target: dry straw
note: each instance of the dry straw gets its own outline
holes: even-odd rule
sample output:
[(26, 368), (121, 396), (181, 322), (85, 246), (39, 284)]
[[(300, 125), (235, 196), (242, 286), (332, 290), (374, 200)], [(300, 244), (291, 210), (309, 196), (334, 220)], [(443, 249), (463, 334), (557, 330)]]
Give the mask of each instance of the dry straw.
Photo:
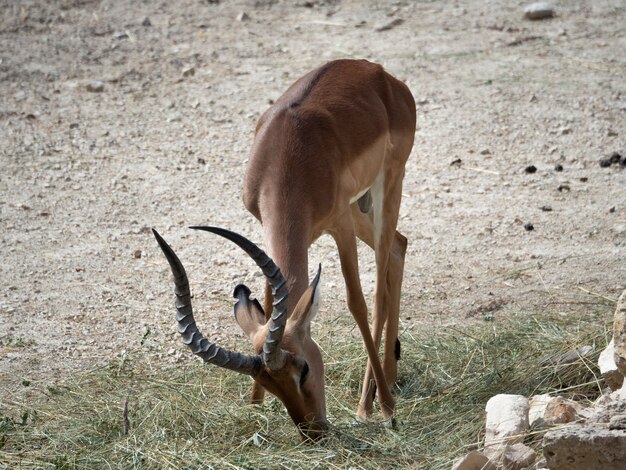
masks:
[[(395, 429), (388, 429), (378, 423), (357, 423), (355, 413), (365, 358), (359, 338), (316, 332), (325, 353), (328, 415), (333, 427), (327, 439), (315, 444), (302, 443), (281, 404), (271, 396), (262, 407), (244, 404), (250, 385), (249, 378), (190, 359), (176, 365), (154, 366), (154, 351), (144, 346), (129, 353), (122, 361), (63, 381), (60, 385), (29, 386), (31, 398), (25, 399), (22, 393), (3, 399), (0, 411), (0, 468), (84, 469), (111, 468), (255, 469), (260, 468), (311, 469), (407, 468), (448, 469), (454, 458), (478, 446), (483, 429), (485, 403), (492, 395), (505, 392), (529, 395), (561, 391), (578, 399), (598, 395), (599, 380), (595, 365), (597, 354), (606, 342), (611, 306), (599, 304), (597, 311), (575, 319), (531, 315), (464, 328), (444, 328), (436, 332), (410, 328), (402, 333), (402, 355), (397, 391), (397, 420)], [(566, 364), (544, 360), (595, 343), (595, 353)], [(530, 445), (542, 439), (539, 433), (531, 436)]]

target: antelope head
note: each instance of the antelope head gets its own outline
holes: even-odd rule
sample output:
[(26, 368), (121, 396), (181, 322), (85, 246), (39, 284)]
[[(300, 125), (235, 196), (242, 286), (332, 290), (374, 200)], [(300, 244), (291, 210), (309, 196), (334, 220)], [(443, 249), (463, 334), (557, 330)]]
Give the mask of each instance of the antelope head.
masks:
[(300, 298), (288, 317), (288, 291), (285, 279), (277, 265), (256, 245), (239, 234), (217, 227), (190, 227), (215, 233), (233, 241), (247, 253), (261, 269), (271, 287), (274, 301), (272, 315), (268, 320), (262, 307), (256, 299), (250, 299), (250, 290), (244, 285), (238, 285), (233, 292), (237, 301), (234, 307), (235, 320), (252, 343), (256, 354), (250, 355), (228, 350), (209, 341), (197, 328), (193, 314), (188, 278), (181, 262), (172, 249), (153, 228), (153, 234), (169, 263), (174, 277), (178, 328), (185, 342), (192, 351), (206, 362), (250, 376), (282, 402), (304, 438), (319, 439), (328, 427), (325, 410), (324, 379), (324, 368), (320, 350), (311, 337), (310, 324), (318, 310), (319, 298), (318, 284), (321, 272), (321, 265), (311, 284)]

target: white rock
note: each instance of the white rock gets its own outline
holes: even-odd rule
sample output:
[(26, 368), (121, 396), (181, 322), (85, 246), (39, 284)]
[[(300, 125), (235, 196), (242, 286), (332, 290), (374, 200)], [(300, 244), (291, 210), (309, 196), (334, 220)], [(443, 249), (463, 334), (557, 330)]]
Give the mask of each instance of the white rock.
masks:
[(490, 447), (503, 447), (507, 444), (511, 445), (523, 441), (525, 433), (528, 429), (529, 409), (529, 402), (526, 397), (519, 395), (500, 394), (493, 397), (487, 402), (486, 409), (487, 414), (486, 423), (485, 448)]
[(608, 346), (600, 354), (598, 361), (598, 365), (601, 373), (607, 384), (611, 390), (616, 390), (620, 388), (624, 382), (624, 378), (620, 373), (615, 362), (614, 353), (615, 353), (614, 340), (612, 339)]
[(483, 454), (477, 451), (471, 451), (466, 456), (462, 457), (455, 462), (452, 467), (452, 470), (495, 470), (496, 466), (491, 463), (487, 457)]
[(525, 18), (532, 20), (537, 20), (554, 17), (554, 10), (551, 4), (546, 2), (537, 2), (527, 6), (524, 10), (524, 14)]
[(546, 393), (542, 395), (536, 395), (531, 398), (529, 404), (529, 425), (531, 429), (540, 428), (544, 427), (544, 417), (546, 408), (548, 404), (552, 397)]

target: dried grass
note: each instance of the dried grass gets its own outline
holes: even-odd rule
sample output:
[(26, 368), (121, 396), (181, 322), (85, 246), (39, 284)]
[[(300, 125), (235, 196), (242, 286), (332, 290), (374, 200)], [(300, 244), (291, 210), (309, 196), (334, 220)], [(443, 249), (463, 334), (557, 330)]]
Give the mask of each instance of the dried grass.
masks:
[[(609, 307), (601, 315), (589, 314), (581, 319), (529, 316), (467, 328), (447, 328), (437, 332), (408, 329), (402, 335), (403, 358), (400, 363), (396, 429), (388, 429), (377, 423), (362, 424), (354, 419), (364, 361), (362, 346), (355, 338), (322, 335), (321, 345), (325, 352), (327, 407), (333, 427), (327, 439), (315, 444), (302, 443), (281, 404), (271, 396), (262, 407), (245, 405), (250, 379), (190, 360), (180, 365), (158, 366), (152, 363), (153, 352), (142, 348), (131, 352), (118, 363), (68, 379), (43, 391), (37, 399), (3, 398), (0, 414), (0, 465), (9, 468), (220, 468), (285, 468), (289, 469), (336, 468), (449, 468), (455, 458), (478, 446), (483, 430), (485, 402), (496, 393), (536, 394), (561, 391), (579, 398), (596, 396), (600, 389), (595, 365), (599, 351), (606, 344)], [(594, 353), (569, 364), (539, 365), (541, 359), (592, 344), (597, 346)]]

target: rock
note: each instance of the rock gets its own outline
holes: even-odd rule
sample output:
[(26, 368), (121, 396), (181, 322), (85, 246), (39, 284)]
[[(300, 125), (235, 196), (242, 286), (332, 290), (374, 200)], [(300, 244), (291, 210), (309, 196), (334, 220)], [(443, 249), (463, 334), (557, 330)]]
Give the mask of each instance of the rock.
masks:
[(138, 250), (140, 249), (134, 251), (133, 256), (136, 259), (140, 259), (142, 256), (142, 250)]
[(452, 467), (452, 470), (495, 470), (496, 466), (491, 463), (487, 457), (483, 454), (477, 451), (471, 451), (466, 456), (462, 457), (455, 462)]
[(528, 428), (528, 419), (529, 403), (527, 398), (519, 395), (500, 394), (493, 397), (487, 402), (486, 409), (487, 414), (486, 421), (485, 448), (492, 447), (502, 447), (507, 444), (515, 444), (523, 441), (524, 435)]
[(532, 429), (539, 429), (544, 427), (545, 421), (544, 417), (546, 408), (548, 404), (552, 398), (547, 393), (542, 395), (536, 395), (532, 397), (529, 402), (529, 427)]
[(125, 39), (129, 38), (129, 34), (125, 31), (117, 31), (113, 33), (113, 37), (118, 40)]
[(574, 401), (565, 399), (561, 397), (552, 397), (546, 394), (532, 397), (529, 403), (529, 424), (531, 429), (540, 429), (546, 427), (550, 427), (575, 421), (580, 418), (589, 416), (593, 413)]
[(396, 18), (390, 22), (376, 28), (375, 31), (377, 32), (381, 32), (385, 31), (390, 30), (404, 23), (404, 19), (400, 18)]
[(487, 148), (483, 149), (479, 152), (482, 155), (490, 155), (491, 153), (489, 149)]
[(595, 410), (589, 418), (587, 423), (600, 423), (605, 424), (610, 422), (611, 417), (617, 415), (622, 414), (626, 414), (626, 401), (620, 400), (614, 401), (609, 396), (608, 400), (603, 400), (603, 404), (599, 408)]
[(617, 152), (614, 152), (610, 155), (609, 160), (611, 164), (617, 164), (619, 163), (621, 159), (621, 155)]
[(537, 169), (534, 165), (530, 165), (526, 167), (524, 171), (526, 172), (524, 173), (530, 174), (534, 173), (538, 170)]
[(191, 67), (186, 67), (182, 69), (182, 76), (185, 77), (190, 77), (195, 75), (195, 68), (190, 66)]
[(554, 17), (554, 10), (551, 4), (546, 2), (536, 2), (525, 7), (524, 12), (524, 18), (532, 20), (539, 20)]
[(619, 298), (617, 304), (614, 316), (614, 325), (613, 329), (614, 345), (614, 360), (619, 371), (622, 376), (626, 376), (626, 291), (624, 291)]
[(624, 381), (624, 377), (618, 370), (614, 357), (614, 340), (612, 339), (608, 346), (600, 354), (598, 361), (598, 365), (601, 373), (605, 381), (611, 390), (616, 390), (620, 388)]
[(527, 231), (533, 231), (534, 229), (534, 225), (531, 223), (528, 223), (524, 224), (524, 229)]
[(547, 432), (543, 439), (543, 453), (550, 470), (623, 470), (626, 466), (626, 431), (620, 430), (609, 430), (603, 427), (595, 426), (586, 426), (577, 425)]
[(142, 26), (147, 27), (148, 27), (152, 26), (151, 19), (150, 21), (149, 17), (145, 17), (142, 22)]
[(554, 168), (555, 171), (559, 172), (563, 171), (563, 166), (560, 164), (556, 164)]
[(609, 421), (609, 430), (626, 430), (626, 414), (619, 414), (621, 415), (616, 415), (611, 417)]
[(104, 82), (95, 80), (88, 83), (87, 83), (85, 87), (88, 92), (92, 92), (96, 93), (103, 92), (105, 88), (105, 86)]
[(625, 381), (621, 388), (617, 390), (612, 392), (609, 396), (611, 400), (616, 401), (626, 401), (626, 381)]
[(507, 446), (500, 460), (505, 470), (521, 470), (531, 465), (535, 460), (537, 455), (535, 451), (522, 443), (518, 443), (511, 446)]
[(576, 407), (574, 403), (561, 397), (553, 397), (547, 404), (544, 413), (544, 422), (546, 427), (573, 422), (577, 419), (578, 415)]
[(236, 16), (237, 21), (241, 22), (246, 21), (250, 19), (250, 16), (245, 12), (241, 12)]
[(605, 158), (601, 159), (600, 158), (599, 163), (600, 167), (606, 168), (611, 166), (611, 163), (609, 159), (603, 159)]

